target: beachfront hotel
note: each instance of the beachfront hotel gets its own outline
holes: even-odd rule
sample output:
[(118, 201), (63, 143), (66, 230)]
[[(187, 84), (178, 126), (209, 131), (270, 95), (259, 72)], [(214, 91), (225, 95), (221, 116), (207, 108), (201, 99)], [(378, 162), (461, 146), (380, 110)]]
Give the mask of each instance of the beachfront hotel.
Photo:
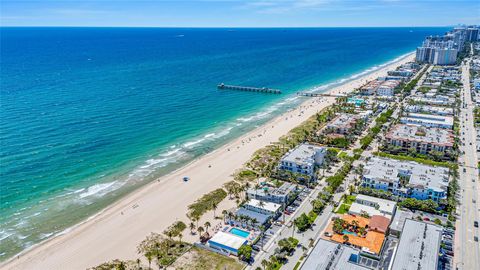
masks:
[(385, 144), (395, 147), (398, 147), (400, 151), (406, 152), (410, 149), (415, 149), (416, 152), (423, 154), (428, 154), (434, 151), (440, 152), (445, 155), (453, 151), (454, 141), (454, 135), (452, 130), (437, 128), (428, 128), (421, 126), (399, 124), (390, 129), (390, 130), (385, 137)]
[(388, 158), (376, 157), (372, 157), (367, 163), (364, 168), (362, 179), (362, 186), (386, 191), (390, 192), (398, 196), (423, 200), (431, 199), (436, 202), (446, 198), (449, 180), (449, 170), (443, 167), (426, 165), (411, 161), (402, 161)]
[(239, 251), (240, 247), (244, 245), (248, 242), (246, 238), (239, 236), (235, 235), (231, 233), (219, 231), (212, 238), (208, 240), (208, 246), (213, 249), (217, 252), (226, 255), (233, 255), (237, 256)]
[(306, 175), (313, 177), (314, 173), (315, 166), (320, 166), (324, 161), (326, 153), (326, 148), (306, 143), (303, 143), (291, 150), (283, 156), (281, 160), (279, 165), (279, 169), (289, 171), (293, 173), (298, 173)]

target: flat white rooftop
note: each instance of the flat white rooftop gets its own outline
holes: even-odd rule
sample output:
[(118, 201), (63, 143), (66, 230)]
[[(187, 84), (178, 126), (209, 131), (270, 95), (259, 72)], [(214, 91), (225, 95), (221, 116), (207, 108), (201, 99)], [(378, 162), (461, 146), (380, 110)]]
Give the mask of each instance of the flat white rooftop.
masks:
[(403, 228), (399, 244), (393, 263), (392, 270), (422, 269), (423, 270), (437, 270), (439, 248), (442, 234), (442, 228), (436, 225), (426, 223), (410, 219), (407, 219)]
[(370, 216), (377, 215), (384, 216), (390, 219), (395, 211), (396, 203), (392, 201), (361, 194), (357, 195), (355, 200), (350, 207), (349, 212), (359, 214), (363, 211), (367, 212)]
[(266, 210), (272, 212), (276, 212), (281, 206), (282, 205), (270, 202), (266, 202), (255, 199), (250, 199), (246, 204), (254, 207)]
[(432, 190), (438, 192), (446, 191), (448, 187), (449, 177), (449, 169), (444, 167), (436, 166), (431, 166), (411, 161), (404, 161), (393, 159), (374, 156), (370, 159), (364, 168), (364, 177), (368, 179), (381, 180), (381, 181), (394, 183), (400, 181), (400, 175), (408, 175), (409, 177), (408, 186), (413, 187), (419, 187)]
[(212, 244), (218, 244), (238, 250), (247, 240), (244, 238), (228, 233), (220, 231), (219, 231), (208, 241), (211, 242), (215, 242)]
[(325, 151), (325, 148), (305, 143), (303, 143), (288, 152), (282, 159), (282, 161), (287, 162), (289, 162), (297, 164), (308, 163), (312, 166), (315, 161), (315, 155), (320, 151)]

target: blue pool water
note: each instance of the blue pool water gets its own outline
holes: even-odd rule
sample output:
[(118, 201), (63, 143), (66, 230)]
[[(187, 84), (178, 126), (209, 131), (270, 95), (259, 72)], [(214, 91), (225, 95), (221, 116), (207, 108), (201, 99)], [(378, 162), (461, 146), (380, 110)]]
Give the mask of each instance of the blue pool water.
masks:
[(250, 233), (246, 231), (240, 229), (234, 228), (232, 228), (229, 232), (235, 235), (239, 236), (243, 238), (247, 238), (248, 237)]
[(346, 230), (343, 230), (342, 233), (348, 235), (356, 235), (354, 236), (358, 235), (354, 232), (350, 232)]
[[(58, 233), (96, 213), (129, 192), (213, 150), (305, 100), (295, 95), (296, 91), (314, 89), (321, 92), (338, 83), (353, 79), (415, 49), (427, 35), (443, 34), (448, 28), (326, 28), (284, 29), (114, 28), (22, 28), (0, 27), (0, 214), (0, 261)], [(215, 85), (222, 83), (282, 89), (282, 95), (271, 95), (233, 91), (218, 91)]]

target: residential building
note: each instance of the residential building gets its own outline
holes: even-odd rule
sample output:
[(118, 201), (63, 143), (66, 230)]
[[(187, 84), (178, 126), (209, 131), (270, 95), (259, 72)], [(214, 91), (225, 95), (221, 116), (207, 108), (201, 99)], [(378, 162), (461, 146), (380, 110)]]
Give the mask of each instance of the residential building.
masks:
[(407, 219), (404, 226), (400, 240), (391, 269), (394, 270), (417, 269), (428, 270), (438, 270), (438, 260), (442, 234), (442, 228), (439, 226), (409, 219)]
[(396, 195), (402, 197), (408, 197), (423, 200), (431, 199), (437, 202), (447, 198), (447, 192), (449, 180), (449, 170), (444, 167), (426, 165), (411, 161), (404, 161), (380, 157), (372, 157), (367, 163), (364, 168), (362, 179), (362, 186), (391, 192)]
[(447, 107), (434, 106), (426, 105), (407, 105), (404, 107), (404, 111), (410, 113), (422, 113), (438, 115), (447, 116), (451, 116), (455, 113), (454, 112), (453, 108)]
[(326, 126), (325, 131), (326, 133), (347, 134), (351, 133), (352, 130), (356, 128), (356, 125), (358, 121), (358, 117), (356, 115), (343, 113), (339, 115), (329, 122)]
[(272, 215), (268, 214), (261, 213), (254, 211), (246, 209), (247, 208), (239, 207), (235, 212), (235, 216), (232, 218), (228, 218), (229, 222), (241, 227), (244, 222), (243, 220), (238, 219), (238, 217), (247, 217), (253, 220), (253, 218), (256, 222), (255, 226), (258, 226), (267, 224), (273, 217)]
[(400, 122), (404, 124), (417, 125), (432, 128), (441, 128), (452, 129), (454, 120), (452, 116), (448, 116), (432, 115), (426, 114), (410, 113), (405, 117), (401, 117)]
[(458, 51), (457, 49), (443, 48), (439, 48), (435, 50), (433, 64), (438, 65), (451, 65), (456, 63), (456, 62)]
[(271, 202), (279, 204), (286, 204), (291, 196), (297, 191), (297, 185), (290, 183), (286, 182), (281, 186), (277, 188), (268, 187), (261, 187), (257, 189), (253, 188), (248, 189), (246, 193), (249, 199), (254, 199), (261, 200), (267, 202)]
[(272, 216), (276, 216), (279, 212), (281, 205), (279, 204), (274, 203), (270, 202), (266, 202), (254, 199), (249, 199), (242, 207), (248, 210), (263, 214)]
[(280, 162), (279, 169), (311, 176), (314, 176), (314, 172), (315, 166), (319, 166), (323, 163), (326, 153), (326, 148), (306, 143), (304, 143), (291, 150), (283, 156)]
[(440, 152), (444, 154), (449, 154), (453, 152), (454, 141), (454, 135), (452, 130), (439, 128), (427, 128), (422, 126), (412, 125), (405, 125), (399, 124), (392, 127), (385, 137), (386, 144), (392, 146), (399, 147), (401, 151), (407, 151), (414, 148), (416, 152), (423, 154), (428, 154), (434, 151)]
[(400, 81), (396, 80), (386, 80), (380, 84), (376, 91), (376, 94), (379, 96), (393, 96), (394, 94), (395, 88), (397, 88), (400, 83)]
[(424, 104), (434, 105), (441, 106), (451, 106), (454, 104), (455, 100), (454, 98), (448, 98), (447, 100), (434, 97), (435, 98), (421, 97), (420, 97), (417, 96), (409, 98), (414, 102)]
[(337, 243), (322, 239), (320, 239), (315, 246), (301, 267), (301, 269), (306, 270), (316, 269), (321, 270), (327, 269), (332, 270), (367, 270), (371, 268), (360, 266), (361, 258), (359, 250)]
[(383, 216), (389, 219), (395, 214), (396, 208), (396, 202), (379, 198), (369, 196), (361, 194), (357, 195), (355, 201), (351, 205), (348, 212), (350, 214), (356, 215), (360, 215), (365, 212), (370, 216)]

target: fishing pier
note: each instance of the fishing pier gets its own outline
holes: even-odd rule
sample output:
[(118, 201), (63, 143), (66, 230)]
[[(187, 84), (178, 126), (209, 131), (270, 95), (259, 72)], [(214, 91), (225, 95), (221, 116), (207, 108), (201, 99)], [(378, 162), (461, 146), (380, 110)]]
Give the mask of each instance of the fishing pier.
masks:
[(266, 87), (259, 88), (255, 87), (240, 86), (232, 85), (227, 85), (223, 83), (217, 85), (217, 88), (221, 90), (235, 90), (240, 91), (255, 92), (262, 93), (277, 94), (281, 94), (281, 90), (268, 88)]
[(320, 93), (319, 93), (301, 92), (297, 92), (298, 97), (299, 96), (312, 97), (347, 97), (347, 95), (339, 94)]

